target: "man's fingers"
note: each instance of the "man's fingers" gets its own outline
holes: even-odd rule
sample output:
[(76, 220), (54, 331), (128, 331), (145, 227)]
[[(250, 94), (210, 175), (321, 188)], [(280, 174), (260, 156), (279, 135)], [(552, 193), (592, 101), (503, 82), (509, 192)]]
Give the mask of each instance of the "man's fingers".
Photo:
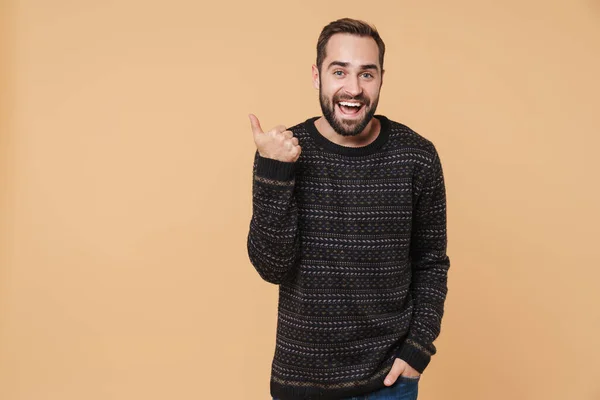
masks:
[(277, 133), (281, 133), (286, 131), (286, 127), (283, 125), (277, 125), (277, 126), (270, 130), (270, 132)]
[(291, 148), (291, 153), (293, 156), (292, 162), (293, 161), (297, 161), (300, 156), (301, 152), (301, 147), (299, 146), (293, 146), (292, 150)]
[(255, 115), (251, 114), (249, 114), (249, 118), (251, 122), (252, 129), (254, 134), (259, 134), (263, 133), (260, 123), (258, 119)]
[(396, 358), (391, 369), (387, 375), (384, 381), (384, 384), (388, 386), (392, 385), (394, 383), (405, 367), (401, 359), (397, 358)]

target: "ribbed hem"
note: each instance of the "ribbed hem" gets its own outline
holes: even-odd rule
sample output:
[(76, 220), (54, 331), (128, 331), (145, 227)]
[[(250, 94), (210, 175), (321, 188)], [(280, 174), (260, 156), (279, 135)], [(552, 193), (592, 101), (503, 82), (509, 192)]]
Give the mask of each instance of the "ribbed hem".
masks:
[(345, 399), (356, 396), (362, 396), (387, 387), (383, 382), (383, 377), (367, 384), (354, 388), (325, 390), (308, 386), (285, 386), (271, 380), (270, 385), (270, 392), (273, 397), (283, 400), (336, 400)]
[(423, 372), (431, 360), (431, 356), (423, 352), (411, 345), (405, 342), (396, 353), (396, 357), (400, 358), (409, 364), (409, 365), (420, 373), (424, 373)]
[[(283, 384), (275, 380), (271, 376), (270, 387), (270, 394), (274, 397), (283, 400), (336, 400), (345, 399), (356, 396), (363, 396), (387, 387), (383, 382), (386, 375), (391, 370), (392, 364), (395, 359), (390, 359), (383, 368), (374, 376), (367, 381), (357, 385), (344, 388), (326, 389), (305, 384), (301, 385)], [(399, 378), (394, 384), (401, 384)]]
[(295, 162), (285, 162), (269, 158), (263, 157), (258, 153), (258, 157), (256, 171), (256, 175), (266, 178), (283, 181), (290, 181), (294, 179), (295, 171)]
[[(329, 388), (325, 388), (311, 385), (307, 383), (291, 382), (284, 382), (274, 378), (273, 371), (271, 372), (270, 389), (270, 394), (274, 397), (283, 400), (336, 400), (345, 399), (356, 396), (363, 396), (381, 389), (388, 387), (383, 382), (385, 377), (390, 372), (395, 360), (394, 356), (390, 355), (385, 362), (372, 375), (345, 387), (337, 387), (333, 385)], [(400, 384), (401, 379), (398, 379), (393, 385)]]

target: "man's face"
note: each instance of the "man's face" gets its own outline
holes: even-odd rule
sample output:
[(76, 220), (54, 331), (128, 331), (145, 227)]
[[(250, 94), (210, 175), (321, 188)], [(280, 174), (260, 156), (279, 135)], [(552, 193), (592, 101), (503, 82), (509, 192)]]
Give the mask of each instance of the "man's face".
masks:
[(326, 57), (323, 61), (320, 72), (313, 65), (313, 80), (316, 87), (318, 83), (320, 103), (323, 114), (330, 125), (338, 134), (345, 136), (352, 136), (360, 134), (365, 128), (374, 116), (378, 104), (383, 75), (379, 61), (379, 50), (375, 40), (370, 37), (363, 37), (347, 34), (335, 34), (330, 39), (327, 45)]

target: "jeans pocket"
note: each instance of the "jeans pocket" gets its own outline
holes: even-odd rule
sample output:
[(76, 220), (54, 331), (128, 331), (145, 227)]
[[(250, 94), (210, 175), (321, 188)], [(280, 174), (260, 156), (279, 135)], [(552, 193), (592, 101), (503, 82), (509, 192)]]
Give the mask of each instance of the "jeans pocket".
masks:
[(410, 382), (417, 382), (420, 380), (421, 376), (422, 375), (416, 376), (407, 376), (401, 375), (397, 378)]

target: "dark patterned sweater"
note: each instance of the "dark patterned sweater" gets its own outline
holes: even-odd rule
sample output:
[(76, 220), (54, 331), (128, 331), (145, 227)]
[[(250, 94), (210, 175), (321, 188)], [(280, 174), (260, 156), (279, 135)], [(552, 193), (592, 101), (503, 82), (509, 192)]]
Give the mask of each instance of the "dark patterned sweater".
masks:
[(440, 159), (433, 143), (404, 125), (377, 114), (381, 124), (380, 133), (374, 141), (362, 147), (349, 147), (336, 144), (319, 133), (314, 124), (316, 116), (290, 128), (303, 150), (297, 162), (285, 162), (262, 157), (256, 150), (253, 169), (253, 211), (247, 242), (248, 258), (262, 279), (279, 286), (278, 314), (275, 351), (271, 367), (270, 394), (283, 400), (318, 399), (339, 399), (368, 393), (385, 387), (383, 381), (397, 356), (422, 373), (436, 352), (433, 341), (439, 336), (447, 291), (447, 275), (450, 263), (447, 253), (445, 184)]

